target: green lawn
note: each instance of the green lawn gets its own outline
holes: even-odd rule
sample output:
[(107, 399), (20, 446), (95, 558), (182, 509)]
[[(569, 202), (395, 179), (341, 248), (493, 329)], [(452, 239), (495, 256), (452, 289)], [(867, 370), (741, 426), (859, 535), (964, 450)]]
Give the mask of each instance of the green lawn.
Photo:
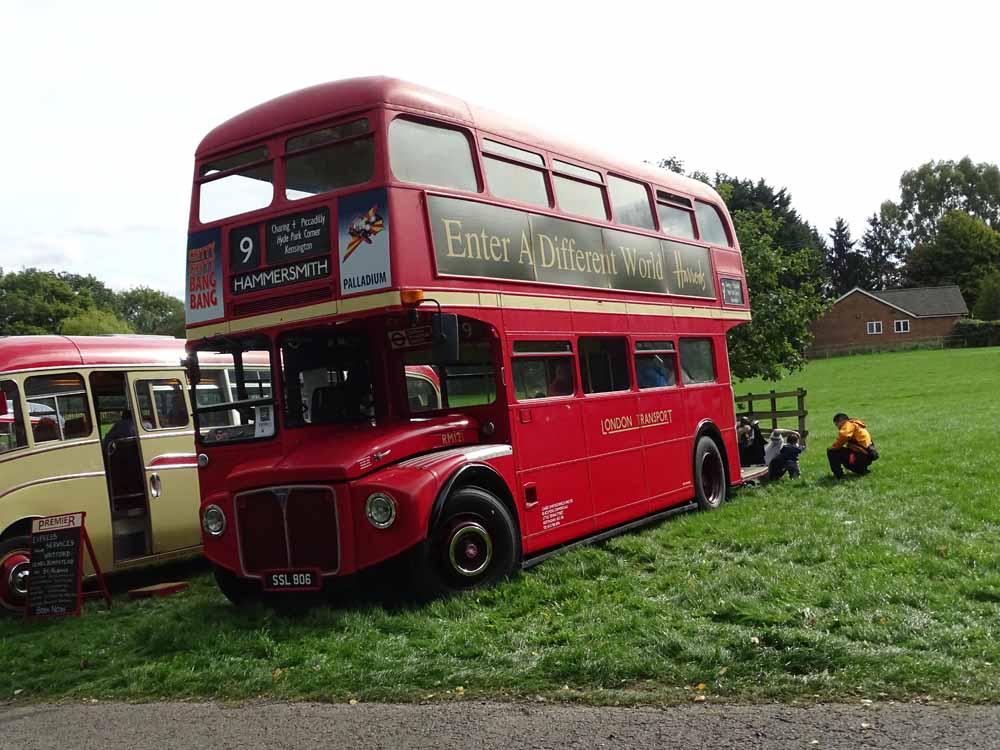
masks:
[[(393, 608), (356, 601), (289, 619), (261, 607), (239, 611), (229, 606), (202, 572), (190, 591), (174, 598), (136, 603), (118, 600), (110, 613), (92, 603), (78, 620), (32, 624), (0, 622), (0, 701), (20, 689), (22, 698), (254, 697), (379, 700), (535, 695), (607, 703), (685, 701), (700, 693), (732, 700), (929, 696), (978, 701), (1000, 699), (1000, 468), (995, 427), (1000, 424), (1000, 348), (873, 355), (821, 361), (779, 385), (738, 383), (736, 391), (807, 387), (812, 439), (802, 462), (804, 480), (744, 491), (719, 512), (683, 516), (634, 534), (557, 557), (497, 589), (416, 608)], [(825, 448), (834, 435), (830, 415), (839, 409), (867, 420), (882, 455), (869, 477), (835, 483), (826, 477)]]

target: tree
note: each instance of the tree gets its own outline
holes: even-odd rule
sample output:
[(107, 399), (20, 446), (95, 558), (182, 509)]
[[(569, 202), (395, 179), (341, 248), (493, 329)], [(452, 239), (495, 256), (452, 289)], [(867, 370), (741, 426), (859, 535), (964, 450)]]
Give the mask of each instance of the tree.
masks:
[(89, 296), (81, 299), (66, 281), (60, 279), (56, 273), (31, 268), (18, 272), (8, 273), (0, 277), (0, 335), (18, 335), (56, 333), (64, 319), (81, 313), (92, 305)]
[(81, 300), (83, 305), (104, 310), (113, 310), (116, 297), (116, 293), (95, 277), (91, 275), (84, 276), (67, 272), (60, 272), (56, 275), (69, 285)]
[(916, 246), (910, 254), (905, 270), (906, 281), (913, 286), (933, 286), (957, 284), (970, 308), (974, 308), (977, 301), (980, 285), (984, 277), (1000, 267), (1000, 232), (994, 231), (981, 220), (962, 211), (952, 211), (944, 216), (938, 223), (936, 232), (932, 239)]
[(118, 333), (133, 333), (128, 323), (122, 320), (109, 311), (91, 308), (63, 320), (59, 328), (60, 333), (66, 335), (75, 335), (79, 336)]
[(803, 247), (795, 249), (781, 246), (776, 238), (781, 235), (783, 221), (766, 208), (754, 211), (742, 210), (733, 213), (734, 226), (740, 241), (753, 321), (730, 330), (728, 337), (730, 366), (734, 376), (743, 379), (760, 376), (770, 380), (780, 380), (784, 370), (797, 370), (805, 364), (804, 352), (811, 341), (809, 325), (823, 310), (822, 287), (826, 278), (814, 247)]
[(868, 267), (868, 277), (871, 289), (880, 291), (898, 286), (901, 280), (900, 263), (907, 251), (907, 245), (901, 229), (897, 223), (880, 213), (871, 216), (868, 220), (868, 226), (861, 240), (861, 250)]
[(659, 168), (671, 171), (680, 174), (684, 174), (684, 162), (676, 156), (672, 156), (658, 160), (657, 165)]
[(978, 297), (973, 311), (976, 318), (981, 320), (1000, 321), (1000, 270), (995, 270), (983, 279), (979, 289)]
[(837, 217), (834, 227), (830, 231), (831, 244), (828, 248), (826, 255), (829, 277), (829, 290), (832, 297), (839, 297), (855, 287), (870, 288), (870, 271), (866, 257), (854, 249), (856, 241), (851, 239), (850, 230), (845, 219)]
[(184, 312), (183, 303), (176, 298), (157, 290), (145, 286), (117, 293), (113, 308), (117, 315), (127, 322), (138, 333), (184, 337)]
[(993, 229), (1000, 229), (1000, 170), (996, 165), (988, 163), (973, 163), (969, 157), (957, 161), (930, 161), (913, 170), (904, 172), (900, 180), (901, 197), (898, 204), (893, 204), (898, 211), (899, 226), (906, 234), (911, 247), (933, 240), (939, 221), (947, 214), (954, 211), (962, 211), (980, 220)]

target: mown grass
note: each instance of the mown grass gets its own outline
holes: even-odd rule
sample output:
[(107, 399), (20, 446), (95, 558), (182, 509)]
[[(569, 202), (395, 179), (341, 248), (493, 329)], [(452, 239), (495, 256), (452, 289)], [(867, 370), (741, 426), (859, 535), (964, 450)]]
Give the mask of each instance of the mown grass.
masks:
[[(807, 387), (812, 439), (802, 462), (803, 478), (743, 492), (717, 513), (686, 515), (631, 535), (557, 557), (497, 589), (419, 607), (397, 606), (367, 595), (290, 619), (263, 607), (238, 610), (228, 605), (205, 573), (195, 575), (190, 591), (172, 598), (134, 603), (119, 599), (110, 613), (92, 603), (80, 619), (41, 623), (0, 622), (0, 698), (110, 698), (184, 697), (403, 700), (465, 696), (543, 696), (603, 703), (672, 702), (700, 694), (732, 700), (931, 696), (975, 701), (1000, 699), (1000, 501), (996, 427), (999, 423), (1000, 348), (873, 355), (820, 361), (777, 387)], [(866, 418), (883, 456), (869, 477), (836, 483), (827, 478), (825, 447), (834, 434), (830, 416), (839, 409)], [(772, 384), (742, 383), (736, 391), (771, 389)]]

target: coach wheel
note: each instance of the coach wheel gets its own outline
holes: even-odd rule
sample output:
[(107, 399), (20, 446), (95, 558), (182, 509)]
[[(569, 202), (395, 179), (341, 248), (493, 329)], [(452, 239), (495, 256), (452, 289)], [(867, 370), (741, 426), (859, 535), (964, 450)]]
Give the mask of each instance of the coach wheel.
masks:
[(463, 487), (449, 497), (439, 520), (425, 542), (419, 547), (417, 564), (418, 582), (424, 594), (446, 594), (495, 584), (513, 575), (521, 555), (520, 537), (509, 511), (496, 496), (478, 487)]
[(30, 537), (22, 536), (10, 539), (0, 543), (0, 613), (22, 614), (27, 601), (28, 581), (30, 570)]
[(228, 600), (233, 604), (238, 606), (260, 597), (260, 586), (255, 581), (241, 578), (221, 566), (213, 565), (213, 574), (218, 587)]
[(714, 440), (704, 435), (698, 441), (695, 452), (694, 463), (694, 481), (697, 504), (701, 510), (709, 510), (717, 508), (726, 500), (727, 489), (725, 469), (720, 451)]

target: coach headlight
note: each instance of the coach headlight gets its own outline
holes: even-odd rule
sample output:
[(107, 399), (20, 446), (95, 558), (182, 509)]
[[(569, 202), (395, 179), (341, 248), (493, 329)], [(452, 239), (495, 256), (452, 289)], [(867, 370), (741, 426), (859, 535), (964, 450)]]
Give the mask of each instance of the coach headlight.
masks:
[(396, 518), (396, 504), (394, 500), (390, 495), (380, 492), (372, 493), (367, 499), (366, 504), (366, 515), (368, 520), (375, 528), (382, 529), (389, 528), (394, 522)]
[(206, 507), (203, 513), (202, 525), (205, 532), (214, 537), (222, 536), (226, 528), (226, 517), (220, 506), (212, 504)]

